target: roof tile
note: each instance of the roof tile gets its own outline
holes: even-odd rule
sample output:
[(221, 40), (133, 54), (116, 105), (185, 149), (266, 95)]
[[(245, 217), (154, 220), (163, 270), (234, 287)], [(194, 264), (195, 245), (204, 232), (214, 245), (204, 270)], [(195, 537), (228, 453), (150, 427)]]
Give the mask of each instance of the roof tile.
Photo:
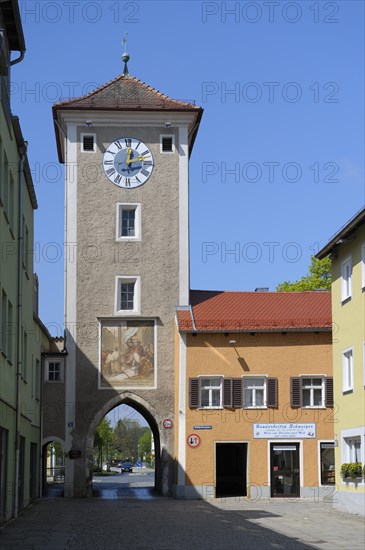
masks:
[(201, 108), (191, 103), (171, 98), (146, 84), (140, 80), (132, 76), (125, 76), (121, 75), (82, 97), (60, 102), (54, 105), (54, 109), (86, 109), (109, 110), (131, 110), (135, 109), (142, 110), (181, 110), (188, 111), (195, 110), (199, 111)]
[(188, 311), (177, 311), (179, 331), (194, 331), (194, 322), (197, 331), (221, 331), (225, 332), (250, 330), (309, 329), (323, 328), (330, 329), (332, 325), (331, 302), (331, 293), (327, 291), (287, 292), (238, 292), (216, 291), (202, 291), (198, 290), (190, 292), (190, 297), (193, 315), (193, 319)]

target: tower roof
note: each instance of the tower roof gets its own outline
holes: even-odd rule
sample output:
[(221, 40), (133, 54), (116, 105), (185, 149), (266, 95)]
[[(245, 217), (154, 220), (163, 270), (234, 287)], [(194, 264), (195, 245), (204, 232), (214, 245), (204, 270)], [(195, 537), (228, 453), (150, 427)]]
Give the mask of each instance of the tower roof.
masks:
[(121, 75), (91, 92), (81, 97), (59, 102), (53, 105), (53, 115), (55, 126), (58, 153), (60, 161), (63, 162), (63, 156), (59, 131), (60, 113), (76, 111), (116, 111), (157, 112), (194, 113), (194, 122), (191, 134), (189, 136), (189, 153), (192, 150), (203, 112), (202, 108), (194, 104), (194, 102), (174, 99), (149, 86), (140, 80), (130, 75)]
[(60, 102), (54, 105), (54, 109), (72, 109), (113, 110), (119, 110), (176, 111), (201, 111), (202, 109), (191, 102), (177, 100), (170, 97), (149, 86), (140, 80), (132, 76), (125, 76), (121, 75), (82, 97)]

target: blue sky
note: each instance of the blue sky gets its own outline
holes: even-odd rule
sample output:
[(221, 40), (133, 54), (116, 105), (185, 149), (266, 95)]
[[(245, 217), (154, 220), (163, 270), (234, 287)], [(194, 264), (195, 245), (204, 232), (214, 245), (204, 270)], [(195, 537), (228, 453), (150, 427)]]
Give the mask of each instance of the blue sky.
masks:
[(24, 135), (29, 142), (29, 158), (39, 203), (36, 219), (35, 269), (40, 279), (40, 316), (54, 335), (60, 332), (63, 320), (63, 249), (64, 193), (63, 168), (58, 165), (51, 111), (52, 103), (61, 97), (78, 96), (110, 80), (122, 72), (122, 37), (127, 31), (130, 73), (172, 97), (196, 100), (205, 110), (191, 160), (190, 173), (190, 196), (191, 288), (204, 289), (253, 290), (257, 287), (269, 287), (272, 291), (282, 280), (295, 280), (306, 273), (311, 257), (364, 203), (364, 3), (360, 1), (237, 2), (163, 1), (42, 1), (28, 0), (20, 4), (27, 49), (25, 60), (13, 68), (11, 96), (13, 112), (20, 117)]

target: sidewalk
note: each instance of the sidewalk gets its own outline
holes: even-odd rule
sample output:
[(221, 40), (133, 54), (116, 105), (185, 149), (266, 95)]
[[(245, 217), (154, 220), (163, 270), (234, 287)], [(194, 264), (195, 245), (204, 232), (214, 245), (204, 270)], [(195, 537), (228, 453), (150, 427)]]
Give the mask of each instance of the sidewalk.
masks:
[(222, 510), (230, 511), (246, 519), (255, 524), (285, 535), (309, 545), (327, 550), (344, 549), (349, 547), (353, 550), (365, 550), (365, 518), (344, 513), (334, 510), (330, 501), (311, 499), (271, 499), (265, 500), (261, 499), (257, 502), (240, 499), (228, 498), (226, 499), (214, 499), (208, 500), (212, 505)]
[(148, 501), (139, 500), (138, 491), (135, 498), (123, 498), (119, 500), (85, 499), (42, 499), (36, 503), (7, 528), (0, 531), (0, 548), (10, 550), (15, 548), (23, 550), (115, 550), (119, 549), (178, 550), (195, 549), (209, 550), (216, 548), (235, 550), (272, 550), (276, 549), (295, 550), (306, 550), (317, 548), (328, 550), (345, 549), (364, 550), (364, 521), (359, 518), (345, 515), (333, 511), (331, 504), (302, 501), (298, 502), (268, 501), (251, 502), (242, 500), (238, 502), (233, 499), (206, 501), (184, 501), (161, 497), (155, 497)]

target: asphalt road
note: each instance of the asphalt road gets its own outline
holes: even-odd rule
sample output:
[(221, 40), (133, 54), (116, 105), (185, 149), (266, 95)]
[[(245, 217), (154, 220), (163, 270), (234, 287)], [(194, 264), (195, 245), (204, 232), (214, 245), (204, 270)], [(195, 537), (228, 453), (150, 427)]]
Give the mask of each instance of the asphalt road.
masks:
[(107, 476), (93, 476), (93, 496), (103, 499), (126, 499), (131, 498), (141, 500), (149, 500), (155, 497), (153, 490), (154, 484), (154, 471), (140, 468), (134, 468), (132, 473), (123, 473), (115, 472), (115, 474)]

